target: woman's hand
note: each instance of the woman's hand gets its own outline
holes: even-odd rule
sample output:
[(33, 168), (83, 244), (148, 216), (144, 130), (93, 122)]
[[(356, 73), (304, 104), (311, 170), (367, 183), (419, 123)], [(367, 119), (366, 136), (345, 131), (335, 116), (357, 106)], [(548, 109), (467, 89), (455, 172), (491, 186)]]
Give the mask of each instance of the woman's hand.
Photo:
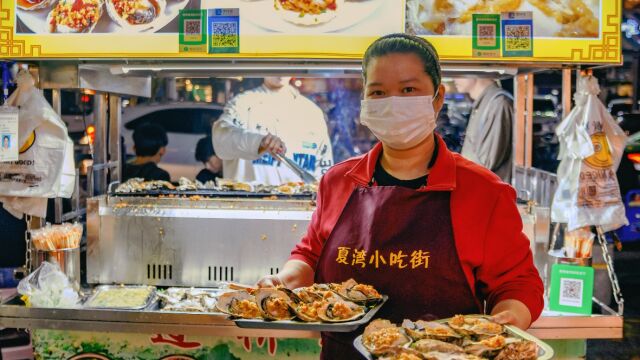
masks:
[(282, 281), (278, 275), (267, 275), (258, 281), (256, 285), (261, 288), (268, 288), (272, 287), (285, 286)]
[(511, 299), (504, 300), (495, 305), (491, 312), (493, 320), (498, 323), (513, 325), (521, 329), (525, 330), (531, 325), (531, 314), (525, 304), (517, 300)]

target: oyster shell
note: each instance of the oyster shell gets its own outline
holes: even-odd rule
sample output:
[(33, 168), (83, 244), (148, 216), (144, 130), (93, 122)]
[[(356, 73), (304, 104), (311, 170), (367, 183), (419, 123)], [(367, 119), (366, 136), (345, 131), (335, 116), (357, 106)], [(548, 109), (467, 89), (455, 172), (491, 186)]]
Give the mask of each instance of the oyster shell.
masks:
[(298, 318), (306, 322), (317, 322), (321, 321), (318, 315), (318, 311), (325, 303), (325, 301), (315, 301), (311, 303), (301, 302), (295, 305), (294, 310)]
[(374, 355), (383, 355), (393, 351), (396, 347), (402, 347), (410, 343), (411, 339), (406, 335), (402, 329), (393, 324), (388, 320), (376, 319), (365, 328), (362, 338), (363, 345), (368, 351)]
[(365, 314), (364, 308), (352, 302), (334, 299), (336, 300), (325, 300), (322, 305), (318, 310), (318, 317), (322, 320), (328, 322), (344, 322), (356, 320)]
[(16, 3), (17, 8), (29, 11), (41, 9), (49, 7), (54, 4), (57, 0), (17, 0)]
[(299, 301), (307, 304), (312, 303), (323, 300), (324, 291), (317, 290), (313, 287), (305, 287), (299, 288), (294, 290), (293, 292)]
[(500, 335), (498, 335), (488, 338), (475, 342), (470, 342), (464, 346), (464, 350), (468, 353), (474, 355), (482, 357), (489, 357), (493, 358), (495, 356), (507, 345), (507, 341), (505, 337)]
[(439, 352), (431, 352), (429, 353), (423, 354), (424, 360), (487, 360), (484, 358), (473, 355), (464, 353), (457, 353), (455, 354)]
[(106, 0), (106, 4), (107, 12), (113, 21), (117, 23), (120, 27), (129, 32), (138, 32), (147, 30), (156, 27), (161, 17), (165, 13), (166, 7), (166, 0)]
[(254, 294), (256, 302), (264, 318), (271, 320), (289, 320), (297, 316), (293, 310), (293, 303), (287, 292), (274, 288), (261, 288), (256, 290)]
[(377, 304), (383, 300), (379, 292), (371, 285), (360, 284), (353, 279), (350, 279), (338, 285), (333, 285), (332, 287), (335, 292), (346, 300), (354, 302), (358, 304), (367, 305)]
[(410, 345), (412, 349), (424, 354), (426, 353), (437, 352), (451, 354), (462, 354), (465, 352), (463, 348), (454, 344), (438, 340), (430, 339), (421, 339)]
[(504, 333), (504, 326), (503, 326), (492, 321), (486, 317), (469, 315), (457, 315), (448, 321), (449, 326), (464, 336), (492, 336), (499, 335)]
[(220, 311), (235, 317), (247, 318), (248, 319), (261, 317), (261, 313), (254, 296), (245, 291), (233, 291), (220, 295), (216, 304), (216, 308)]
[[(103, 13), (102, 6), (102, 0), (60, 0), (47, 16), (48, 29), (50, 33), (87, 33), (93, 31)], [(84, 14), (80, 14), (84, 9)]]
[(380, 360), (423, 360), (426, 358), (419, 352), (408, 348), (402, 347), (395, 347), (390, 349), (383, 355), (377, 358)]
[(508, 344), (502, 349), (496, 357), (495, 360), (533, 360), (537, 359), (538, 355), (538, 347), (536, 343), (528, 340), (522, 340), (524, 341), (519, 341)]
[(403, 320), (402, 326), (405, 330), (407, 334), (415, 340), (426, 339), (432, 339), (447, 342), (459, 343), (463, 337), (446, 324), (435, 322), (429, 322), (421, 320), (414, 322), (407, 320)]

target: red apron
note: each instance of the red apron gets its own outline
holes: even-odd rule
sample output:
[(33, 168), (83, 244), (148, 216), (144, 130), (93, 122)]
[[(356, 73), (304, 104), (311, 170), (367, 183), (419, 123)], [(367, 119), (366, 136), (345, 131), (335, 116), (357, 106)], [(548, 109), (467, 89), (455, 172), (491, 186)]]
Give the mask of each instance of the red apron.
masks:
[[(356, 187), (351, 195), (329, 238), (324, 245), (315, 276), (315, 281), (320, 283), (339, 282), (352, 278), (359, 282), (375, 286), (381, 293), (389, 296), (389, 300), (377, 316), (399, 324), (405, 319), (418, 319), (431, 320), (448, 317), (458, 314), (478, 313), (481, 308), (470, 288), (460, 263), (455, 245), (450, 214), (450, 192), (419, 192), (409, 188), (390, 186)], [(353, 333), (322, 333), (322, 359), (357, 359), (361, 358), (352, 346), (353, 338), (362, 333), (362, 329)]]

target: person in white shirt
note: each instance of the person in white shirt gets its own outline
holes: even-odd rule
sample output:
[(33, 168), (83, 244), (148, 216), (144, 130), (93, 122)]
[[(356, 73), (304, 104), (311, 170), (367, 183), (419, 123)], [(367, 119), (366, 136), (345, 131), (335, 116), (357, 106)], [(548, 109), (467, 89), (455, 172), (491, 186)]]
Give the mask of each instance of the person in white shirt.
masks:
[(213, 126), (213, 141), (215, 152), (223, 161), (223, 177), (237, 181), (246, 182), (256, 182), (268, 185), (278, 185), (288, 182), (300, 182), (300, 177), (285, 165), (274, 159), (273, 154), (285, 155), (295, 161), (304, 169), (311, 173), (318, 179), (333, 165), (333, 152), (323, 111), (314, 103), (289, 84), (291, 77), (266, 77), (262, 86), (240, 94), (228, 102), (221, 117)]

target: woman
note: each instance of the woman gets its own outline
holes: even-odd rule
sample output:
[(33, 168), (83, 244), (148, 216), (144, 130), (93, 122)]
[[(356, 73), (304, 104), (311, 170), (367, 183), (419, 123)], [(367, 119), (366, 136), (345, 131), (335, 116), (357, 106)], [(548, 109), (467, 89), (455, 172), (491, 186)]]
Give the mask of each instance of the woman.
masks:
[(196, 145), (195, 158), (203, 163), (204, 167), (196, 176), (196, 180), (204, 184), (209, 181), (214, 181), (218, 178), (222, 178), (222, 160), (215, 154), (211, 136), (206, 136), (208, 137), (201, 138)]
[[(515, 202), (515, 191), (489, 171), (449, 151), (441, 138), (434, 133), (436, 115), (443, 105), (445, 89), (441, 83), (441, 72), (437, 53), (430, 43), (420, 38), (403, 34), (393, 34), (378, 39), (366, 51), (363, 62), (364, 80), (364, 99), (362, 103), (361, 120), (380, 141), (369, 153), (334, 166), (320, 181), (317, 207), (306, 235), (293, 251), (291, 257), (278, 275), (264, 277), (259, 286), (284, 286), (294, 288), (317, 282), (340, 282), (350, 278), (373, 285), (390, 299), (379, 315), (394, 321), (443, 318), (466, 313), (490, 313), (499, 322), (526, 328), (539, 316), (543, 306), (543, 285), (536, 270)], [(358, 359), (351, 343), (356, 334), (324, 333), (322, 359)]]

